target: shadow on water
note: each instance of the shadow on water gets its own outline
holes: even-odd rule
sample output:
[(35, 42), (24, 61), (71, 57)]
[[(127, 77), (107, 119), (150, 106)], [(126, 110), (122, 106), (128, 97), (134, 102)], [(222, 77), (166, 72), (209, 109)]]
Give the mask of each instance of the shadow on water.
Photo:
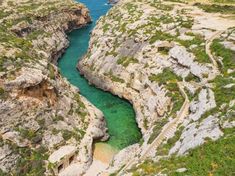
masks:
[(106, 4), (106, 0), (99, 0), (97, 3), (97, 0), (79, 0), (89, 8), (92, 17), (93, 23), (87, 26), (69, 33), (68, 36), (70, 41), (70, 45), (60, 60), (59, 59), (58, 65), (63, 76), (67, 78), (70, 83), (78, 87), (79, 87), (81, 94), (84, 96), (92, 103), (103, 112), (109, 131), (110, 139), (107, 143), (116, 148), (121, 149), (127, 146), (137, 142), (141, 139), (141, 134), (135, 120), (135, 113), (132, 106), (129, 102), (111, 94), (112, 93), (101, 91), (103, 90), (98, 89), (93, 86), (89, 85), (87, 80), (77, 71), (76, 66), (78, 61), (86, 52), (88, 48), (88, 43), (90, 38), (89, 34), (95, 25), (95, 23), (100, 16), (105, 15), (111, 6)]

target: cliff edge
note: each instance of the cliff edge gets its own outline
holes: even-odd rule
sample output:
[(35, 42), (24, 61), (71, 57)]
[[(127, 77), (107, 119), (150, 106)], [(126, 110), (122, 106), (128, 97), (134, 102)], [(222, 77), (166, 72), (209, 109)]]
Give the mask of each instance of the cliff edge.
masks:
[(68, 83), (60, 74), (56, 66), (57, 60), (68, 46), (69, 42), (65, 33), (72, 30), (86, 25), (91, 22), (88, 9), (83, 5), (70, 0), (60, 1), (56, 0), (40, 1), (26, 1), (24, 0), (16, 1), (5, 0), (0, 2), (0, 130), (1, 141), (0, 150), (0, 175), (48, 175), (62, 173), (72, 164), (76, 174), (80, 174), (84, 172), (92, 161), (92, 144), (94, 139), (105, 140), (108, 138), (106, 126), (102, 113), (92, 105), (83, 97), (79, 94), (79, 90)]
[[(232, 149), (229, 156), (223, 156), (223, 150), (228, 152), (234, 145), (234, 119), (233, 115), (234, 109), (234, 76), (235, 66), (234, 61), (235, 51), (234, 47), (235, 35), (234, 5), (211, 3), (204, 4), (187, 1), (179, 1), (121, 0), (111, 9), (108, 14), (100, 19), (92, 33), (87, 55), (79, 62), (78, 68), (91, 83), (128, 100), (132, 103), (136, 113), (136, 120), (143, 135), (143, 141), (127, 148), (118, 153), (107, 172), (119, 175), (162, 175), (172, 175), (180, 173), (190, 175), (206, 175), (210, 173), (233, 173), (232, 165), (228, 163), (232, 161)], [(202, 164), (196, 161), (202, 152)], [(223, 162), (227, 162), (225, 171)]]

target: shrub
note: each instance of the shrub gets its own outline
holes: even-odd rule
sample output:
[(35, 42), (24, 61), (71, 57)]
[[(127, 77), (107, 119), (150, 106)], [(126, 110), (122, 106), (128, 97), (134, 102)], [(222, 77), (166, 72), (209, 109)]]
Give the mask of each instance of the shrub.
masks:
[(182, 78), (178, 76), (172, 71), (171, 70), (170, 68), (164, 68), (163, 72), (159, 74), (155, 75), (153, 73), (150, 77), (149, 75), (149, 80), (152, 81), (158, 82), (160, 84), (165, 84), (170, 81), (171, 82), (181, 81), (182, 79)]
[(16, 152), (20, 154), (22, 156), (17, 160), (16, 165), (17, 167), (15, 175), (28, 175), (39, 176), (44, 175), (44, 174), (46, 170), (44, 161), (48, 159), (47, 149), (46, 148), (41, 146), (38, 149), (32, 150), (28, 148), (16, 148), (15, 151)]

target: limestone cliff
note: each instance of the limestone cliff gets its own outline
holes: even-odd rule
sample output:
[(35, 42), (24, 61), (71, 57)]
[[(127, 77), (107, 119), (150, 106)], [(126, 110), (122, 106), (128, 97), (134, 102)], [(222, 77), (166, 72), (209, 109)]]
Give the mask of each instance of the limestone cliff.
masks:
[(92, 159), (92, 145), (93, 139), (107, 139), (106, 128), (102, 113), (81, 96), (78, 89), (69, 84), (66, 80), (62, 78), (55, 64), (57, 60), (69, 44), (66, 33), (74, 29), (79, 28), (91, 22), (88, 9), (81, 4), (69, 0), (61, 1), (55, 0), (41, 1), (31, 1), (21, 0), (15, 1), (5, 0), (0, 2), (0, 130), (1, 141), (0, 150), (0, 175), (51, 175), (57, 164), (48, 162), (48, 156), (64, 145), (71, 145), (76, 147), (76, 154), (75, 163), (78, 170), (77, 174), (84, 172), (89, 165)]
[[(122, 0), (113, 7), (108, 14), (100, 19), (92, 33), (88, 53), (78, 64), (78, 68), (91, 83), (103, 89), (111, 92), (130, 101), (133, 105), (136, 113), (136, 119), (143, 135), (143, 143), (131, 146), (118, 153), (112, 165), (107, 172), (117, 171), (119, 175), (131, 174), (133, 171), (136, 175), (167, 174), (189, 171), (189, 175), (193, 175), (189, 160), (194, 157), (176, 158), (171, 158), (172, 154), (183, 155), (191, 151), (200, 151), (205, 149), (210, 150), (210, 146), (220, 146), (220, 150), (231, 148), (234, 140), (234, 95), (234, 76), (235, 66), (234, 62), (235, 50), (235, 33), (234, 6), (230, 5), (190, 3), (165, 1), (139, 0)], [(223, 164), (216, 160), (213, 172), (219, 174)], [(202, 156), (210, 158), (208, 162), (213, 162), (212, 158), (217, 156), (210, 157), (209, 152)], [(220, 159), (227, 162), (231, 161), (231, 155)], [(180, 163), (171, 168), (171, 163), (178, 159)], [(207, 144), (196, 150), (191, 150), (205, 143)], [(195, 171), (196, 175), (203, 175), (206, 173)], [(226, 166), (231, 169), (228, 173), (232, 173), (231, 165)], [(149, 157), (150, 161), (143, 162)], [(185, 161), (188, 165), (181, 164)], [(223, 149), (222, 143), (226, 143)], [(205, 172), (209, 173), (210, 169)]]

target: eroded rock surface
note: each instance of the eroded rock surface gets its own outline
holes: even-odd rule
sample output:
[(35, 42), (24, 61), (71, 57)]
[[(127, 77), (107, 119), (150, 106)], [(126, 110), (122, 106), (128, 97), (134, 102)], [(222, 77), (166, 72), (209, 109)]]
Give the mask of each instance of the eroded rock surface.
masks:
[[(233, 111), (234, 103), (233, 85), (234, 81), (234, 34), (235, 20), (229, 17), (235, 17), (231, 9), (235, 6), (229, 6), (228, 11), (221, 11), (222, 6), (198, 3), (193, 5), (190, 3), (162, 1), (134, 0), (124, 0), (118, 2), (107, 15), (101, 18), (92, 32), (87, 55), (78, 63), (78, 68), (91, 83), (128, 100), (132, 103), (136, 113), (136, 120), (143, 135), (143, 140), (141, 145), (134, 146), (119, 152), (114, 159), (112, 166), (106, 171), (111, 173), (116, 170), (119, 175), (130, 175), (134, 173), (141, 175), (151, 175), (174, 172), (172, 170), (165, 170), (166, 165), (162, 166), (161, 162), (150, 164), (152, 160), (157, 162), (163, 158), (169, 158), (174, 153), (181, 155), (185, 154), (199, 146), (219, 140), (227, 139), (226, 135), (231, 135), (228, 128), (233, 129), (233, 120), (228, 120)], [(131, 159), (121, 159), (126, 152), (130, 153)], [(180, 167), (173, 170), (181, 173)], [(183, 167), (183, 172), (187, 172), (187, 168)], [(160, 169), (153, 169), (156, 165)], [(232, 112), (226, 114), (228, 110)], [(213, 13), (217, 11), (221, 13)]]
[(72, 30), (86, 25), (91, 22), (88, 9), (83, 5), (69, 0), (63, 1), (52, 0), (46, 1), (7, 1), (0, 2), (0, 93), (0, 127), (1, 131), (0, 164), (0, 175), (28, 175), (51, 175), (53, 169), (57, 169), (57, 163), (49, 164), (48, 156), (65, 145), (70, 145), (76, 147), (76, 155), (74, 159), (76, 166), (80, 172), (75, 175), (79, 175), (85, 171), (91, 163), (92, 159), (92, 146), (93, 140), (107, 140), (108, 138), (106, 125), (101, 112), (92, 105), (83, 97), (79, 94), (79, 90), (71, 85), (60, 75), (56, 65), (57, 60), (68, 46), (69, 42), (65, 33)]

